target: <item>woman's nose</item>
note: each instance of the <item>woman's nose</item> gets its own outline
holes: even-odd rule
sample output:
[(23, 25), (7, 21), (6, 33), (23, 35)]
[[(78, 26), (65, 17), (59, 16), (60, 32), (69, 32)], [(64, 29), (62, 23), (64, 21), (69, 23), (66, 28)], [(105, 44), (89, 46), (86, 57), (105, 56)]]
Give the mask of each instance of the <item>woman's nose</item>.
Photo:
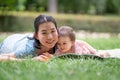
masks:
[(48, 37), (48, 39), (52, 39), (53, 38), (52, 34), (49, 34)]

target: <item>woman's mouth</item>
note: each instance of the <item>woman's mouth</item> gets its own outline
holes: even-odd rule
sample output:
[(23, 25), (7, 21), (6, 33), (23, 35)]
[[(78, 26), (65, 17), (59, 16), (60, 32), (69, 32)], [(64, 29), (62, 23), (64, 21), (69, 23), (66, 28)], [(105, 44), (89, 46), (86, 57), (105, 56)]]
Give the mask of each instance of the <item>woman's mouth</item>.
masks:
[(53, 41), (47, 41), (46, 43), (50, 45), (51, 45), (55, 42)]

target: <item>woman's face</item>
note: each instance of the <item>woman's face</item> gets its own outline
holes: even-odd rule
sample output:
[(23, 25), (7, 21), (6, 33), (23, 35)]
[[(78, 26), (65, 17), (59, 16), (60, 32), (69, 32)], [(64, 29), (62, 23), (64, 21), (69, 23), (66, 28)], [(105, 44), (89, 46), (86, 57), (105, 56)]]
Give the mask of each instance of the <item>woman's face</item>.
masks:
[(41, 45), (47, 48), (53, 48), (57, 42), (58, 40), (58, 34), (57, 30), (55, 26), (52, 22), (45, 22), (47, 23), (40, 24), (38, 29), (38, 33), (36, 35), (36, 39), (38, 39), (40, 41)]

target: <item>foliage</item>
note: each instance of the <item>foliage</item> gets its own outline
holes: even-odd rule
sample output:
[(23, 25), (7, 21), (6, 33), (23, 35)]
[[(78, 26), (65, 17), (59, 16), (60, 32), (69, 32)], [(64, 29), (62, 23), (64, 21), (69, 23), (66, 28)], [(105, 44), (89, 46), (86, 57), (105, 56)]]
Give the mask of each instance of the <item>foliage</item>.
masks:
[(25, 6), (26, 8), (26, 10), (33, 11), (42, 11), (40, 12), (45, 11), (47, 10), (47, 5), (48, 1), (47, 3), (48, 0), (26, 0)]
[(58, 0), (59, 5), (58, 3), (58, 5), (61, 12), (62, 11), (66, 13), (86, 13), (88, 9), (89, 5), (89, 2), (91, 1), (87, 0), (74, 0), (73, 2), (73, 0), (69, 2), (69, 0)]
[[(55, 1), (58, 2), (55, 4), (58, 4), (57, 7), (58, 10), (57, 11), (61, 13), (61, 12), (68, 13), (75, 13), (90, 14), (99, 14), (101, 15), (106, 14), (120, 14), (120, 8), (119, 10), (120, 4), (120, 0), (98, 0), (100, 1), (96, 0), (70, 0), (72, 1), (68, 0), (59, 0)], [(44, 12), (46, 11), (47, 13), (48, 9), (48, 5), (49, 1), (47, 0), (0, 0), (0, 10), (5, 11), (14, 10), (15, 11), (37, 11)]]
[(21, 11), (25, 9), (24, 4), (26, 0), (0, 0), (0, 10), (6, 11), (17, 10), (21, 10)]
[(107, 0), (108, 5), (107, 3), (106, 8), (106, 12), (109, 13), (116, 13), (120, 14), (120, 7), (119, 9), (120, 5), (120, 0)]

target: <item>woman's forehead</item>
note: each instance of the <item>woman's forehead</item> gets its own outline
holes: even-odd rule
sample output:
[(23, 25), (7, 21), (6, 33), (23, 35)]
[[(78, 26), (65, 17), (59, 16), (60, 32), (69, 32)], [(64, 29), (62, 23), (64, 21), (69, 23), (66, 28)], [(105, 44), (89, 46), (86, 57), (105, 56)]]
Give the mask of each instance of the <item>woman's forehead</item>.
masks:
[(44, 31), (56, 29), (55, 25), (51, 22), (47, 22), (39, 25), (39, 30)]

